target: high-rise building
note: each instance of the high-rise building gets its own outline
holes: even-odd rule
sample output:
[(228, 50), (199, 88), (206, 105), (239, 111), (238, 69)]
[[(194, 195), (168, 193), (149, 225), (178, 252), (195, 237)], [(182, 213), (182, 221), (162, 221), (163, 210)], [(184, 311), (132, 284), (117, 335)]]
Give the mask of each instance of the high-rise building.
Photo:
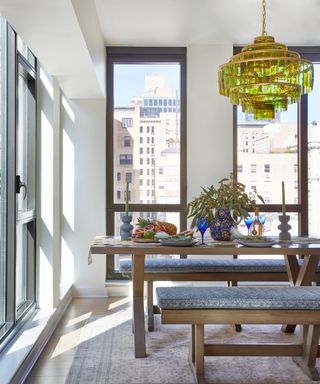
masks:
[[(131, 203), (142, 204), (152, 204), (163, 203), (172, 204), (179, 203), (180, 197), (180, 102), (177, 91), (165, 86), (164, 76), (154, 75), (147, 75), (145, 79), (144, 91), (141, 96), (131, 98), (131, 105), (127, 107), (115, 106), (114, 111), (114, 167), (115, 171), (114, 178), (114, 198), (116, 203), (123, 203), (125, 198), (126, 182), (128, 181), (130, 190), (129, 199)], [(116, 221), (115, 228), (119, 227), (120, 216)], [(156, 213), (148, 213), (147, 216), (153, 217)], [(135, 216), (143, 215), (143, 211)], [(163, 221), (168, 218), (162, 217)]]

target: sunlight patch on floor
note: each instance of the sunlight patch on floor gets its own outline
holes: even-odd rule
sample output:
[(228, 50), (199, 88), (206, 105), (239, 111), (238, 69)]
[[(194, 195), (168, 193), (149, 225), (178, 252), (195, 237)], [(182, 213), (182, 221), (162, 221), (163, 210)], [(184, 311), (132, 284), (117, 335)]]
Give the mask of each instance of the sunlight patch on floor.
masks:
[[(102, 317), (90, 322), (90, 317), (88, 318), (88, 322), (82, 327), (61, 336), (51, 356), (51, 360), (52, 359), (77, 347), (81, 343), (88, 340), (89, 338), (93, 338), (105, 332), (126, 322), (132, 318), (132, 312), (131, 308), (120, 310), (113, 314)], [(89, 335), (90, 333), (90, 337), (84, 336), (84, 334)], [(79, 318), (86, 315), (85, 314), (78, 317)]]
[(92, 314), (92, 312), (88, 312), (84, 314), (76, 317), (68, 321), (66, 327), (69, 327), (76, 324), (84, 321), (90, 318)]
[(114, 309), (120, 306), (125, 304), (129, 304), (130, 302), (130, 298), (128, 297), (124, 297), (126, 298), (123, 298), (109, 304), (108, 303), (107, 309), (110, 310)]

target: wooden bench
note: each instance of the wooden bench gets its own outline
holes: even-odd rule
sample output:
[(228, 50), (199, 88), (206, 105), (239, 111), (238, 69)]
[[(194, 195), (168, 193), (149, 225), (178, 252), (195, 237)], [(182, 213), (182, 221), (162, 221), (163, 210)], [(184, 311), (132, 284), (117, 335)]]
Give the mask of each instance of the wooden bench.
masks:
[[(153, 281), (227, 281), (229, 285), (236, 285), (238, 281), (242, 281), (279, 282), (288, 281), (288, 276), (284, 260), (282, 259), (202, 259), (198, 258), (192, 259), (176, 259), (164, 258), (150, 259), (146, 258), (145, 263), (145, 272), (144, 279), (147, 283), (148, 330), (153, 332), (154, 328), (154, 314), (159, 312), (158, 307), (153, 305)], [(119, 272), (126, 276), (130, 276), (132, 272), (132, 263), (131, 258), (120, 260)], [(236, 325), (237, 332), (241, 330), (241, 325)]]
[[(320, 330), (320, 287), (314, 286), (310, 287), (170, 287), (156, 288), (158, 304), (161, 309), (161, 321), (165, 324), (192, 324), (191, 351), (190, 356), (193, 369), (199, 383), (204, 382), (204, 356), (293, 356), (293, 360), (297, 363), (312, 380), (319, 380), (319, 375), (315, 365), (317, 354)], [(231, 324), (235, 322), (246, 324), (276, 324), (289, 323), (303, 325), (299, 344), (204, 344), (204, 324)]]

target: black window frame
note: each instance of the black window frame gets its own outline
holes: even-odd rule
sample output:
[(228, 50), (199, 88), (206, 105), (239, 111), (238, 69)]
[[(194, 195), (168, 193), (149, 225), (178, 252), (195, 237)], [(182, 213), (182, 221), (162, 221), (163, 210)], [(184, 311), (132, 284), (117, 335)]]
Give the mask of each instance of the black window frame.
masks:
[[(7, 21), (3, 17), (5, 33), (5, 65), (7, 71), (3, 86), (5, 87), (5, 103), (6, 113), (4, 123), (6, 130), (5, 140), (7, 149), (6, 168), (5, 172), (7, 187), (5, 194), (6, 208), (6, 231), (4, 240), (6, 261), (5, 270), (5, 321), (0, 328), (0, 353), (15, 336), (37, 308), (36, 295), (36, 274), (37, 270), (36, 257), (36, 215), (37, 203), (36, 199), (37, 183), (37, 115), (37, 59), (26, 45), (24, 53), (19, 51), (17, 42), (19, 37)], [(17, 137), (19, 112), (18, 103), (20, 102), (18, 88), (19, 75), (24, 79), (28, 93), (25, 106), (27, 112), (24, 116), (26, 125), (26, 146), (28, 146), (28, 154), (26, 160), (27, 178), (26, 182), (32, 177), (27, 193), (28, 200), (33, 207), (17, 213), (17, 179), (17, 163), (16, 159), (18, 142)], [(25, 268), (26, 279), (24, 283), (25, 297), (21, 305), (17, 306), (16, 290), (17, 276), (16, 268), (17, 258), (17, 225), (25, 226), (26, 254)]]
[[(293, 212), (298, 212), (298, 234), (301, 236), (307, 236), (309, 233), (309, 216), (308, 209), (309, 205), (308, 190), (308, 94), (306, 94), (301, 96), (301, 100), (298, 104), (297, 113), (298, 154), (298, 204), (286, 204), (286, 209), (288, 213)], [(288, 48), (299, 53), (301, 57), (316, 63), (320, 63), (320, 46), (294, 46)], [(236, 178), (237, 176), (237, 106), (233, 106), (233, 171)], [(281, 212), (281, 204), (258, 204), (259, 209), (266, 213), (272, 212), (274, 213)], [(234, 47), (234, 55), (240, 52), (242, 47)]]
[[(187, 224), (187, 157), (186, 114), (186, 47), (106, 47), (107, 60), (107, 92), (108, 96), (107, 100), (106, 143), (107, 150), (106, 163), (106, 178), (107, 182), (106, 199), (106, 231), (108, 235), (114, 235), (114, 216), (116, 212), (123, 212), (125, 207), (124, 204), (115, 204), (113, 195), (114, 191), (114, 184), (113, 176), (114, 172), (113, 155), (113, 110), (114, 106), (113, 93), (113, 68), (114, 64), (152, 63), (176, 63), (180, 64), (180, 85), (181, 101), (180, 126), (180, 204), (130, 204), (130, 212), (177, 212), (180, 216), (180, 227), (185, 228)], [(124, 279), (123, 276), (114, 270), (115, 262), (113, 255), (107, 255), (107, 266), (106, 279)]]

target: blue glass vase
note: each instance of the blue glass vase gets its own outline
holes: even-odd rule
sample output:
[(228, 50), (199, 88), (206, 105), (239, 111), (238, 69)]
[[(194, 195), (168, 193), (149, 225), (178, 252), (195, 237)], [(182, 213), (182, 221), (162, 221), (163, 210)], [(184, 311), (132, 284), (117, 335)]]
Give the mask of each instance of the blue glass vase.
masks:
[(229, 209), (224, 208), (220, 208), (216, 210), (215, 215), (215, 220), (210, 226), (211, 236), (214, 240), (223, 241), (229, 241), (231, 238), (231, 228), (233, 228), (236, 224), (231, 215), (231, 213)]

